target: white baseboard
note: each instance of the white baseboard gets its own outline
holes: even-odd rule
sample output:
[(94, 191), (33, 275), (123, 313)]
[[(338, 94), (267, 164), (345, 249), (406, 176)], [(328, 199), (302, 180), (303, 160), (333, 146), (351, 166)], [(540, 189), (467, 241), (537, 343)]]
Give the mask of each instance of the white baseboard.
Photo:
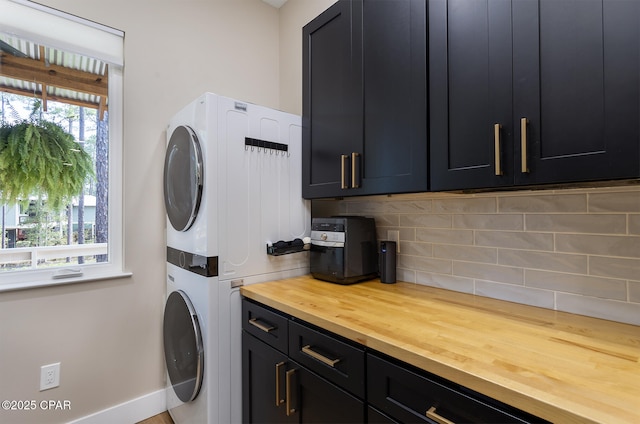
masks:
[(166, 411), (166, 393), (165, 389), (161, 389), (101, 411), (95, 413), (70, 422), (69, 424), (100, 424), (129, 423), (133, 424)]

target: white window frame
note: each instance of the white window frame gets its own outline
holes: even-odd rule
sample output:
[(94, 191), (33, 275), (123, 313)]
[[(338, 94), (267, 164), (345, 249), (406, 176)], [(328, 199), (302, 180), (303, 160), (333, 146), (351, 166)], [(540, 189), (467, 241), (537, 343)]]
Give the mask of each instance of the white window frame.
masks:
[[(127, 277), (133, 274), (124, 270), (123, 200), (123, 100), (124, 33), (120, 31), (26, 0), (0, 0), (0, 31), (11, 34), (50, 47), (94, 57), (109, 63), (109, 82), (108, 86), (109, 106), (109, 133), (108, 232), (108, 262), (103, 263), (76, 265), (37, 270), (25, 270), (0, 272), (0, 292), (14, 290)], [(64, 269), (81, 269), (80, 275), (64, 277)], [(98, 45), (100, 49), (87, 47), (87, 40), (91, 40), (92, 45)], [(67, 275), (75, 274), (69, 271)]]

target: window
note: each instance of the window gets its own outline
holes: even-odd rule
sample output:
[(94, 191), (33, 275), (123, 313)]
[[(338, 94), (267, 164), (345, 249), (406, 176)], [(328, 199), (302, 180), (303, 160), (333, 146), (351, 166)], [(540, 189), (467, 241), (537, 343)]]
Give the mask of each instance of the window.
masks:
[[(2, 57), (0, 64), (0, 93), (2, 97), (1, 124), (15, 128), (19, 122), (51, 122), (72, 136), (70, 144), (59, 150), (71, 155), (58, 170), (61, 181), (70, 181), (66, 175), (82, 175), (82, 158), (89, 158), (94, 175), (73, 186), (78, 194), (57, 202), (56, 192), (60, 187), (51, 175), (36, 189), (22, 194), (19, 202), (0, 202), (0, 291), (81, 281), (95, 280), (130, 275), (123, 271), (122, 204), (122, 111), (123, 33), (119, 31), (25, 0), (0, 0), (0, 50)], [(50, 153), (36, 155), (37, 146), (21, 153), (40, 161), (43, 169), (55, 160), (41, 160)], [(0, 173), (10, 174), (0, 164)], [(9, 191), (5, 183), (5, 196)], [(27, 177), (17, 182), (31, 180)], [(0, 184), (0, 199), (3, 188)]]

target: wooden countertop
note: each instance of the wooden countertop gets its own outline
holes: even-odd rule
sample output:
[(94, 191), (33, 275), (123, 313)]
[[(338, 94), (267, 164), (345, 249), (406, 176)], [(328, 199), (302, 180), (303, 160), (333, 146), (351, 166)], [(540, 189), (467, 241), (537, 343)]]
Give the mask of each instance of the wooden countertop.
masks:
[(240, 291), (243, 295), (376, 350), (553, 422), (560, 423), (594, 422), (601, 423), (640, 423), (640, 327), (407, 283), (383, 284), (377, 280), (346, 286), (316, 280), (309, 276), (244, 286)]

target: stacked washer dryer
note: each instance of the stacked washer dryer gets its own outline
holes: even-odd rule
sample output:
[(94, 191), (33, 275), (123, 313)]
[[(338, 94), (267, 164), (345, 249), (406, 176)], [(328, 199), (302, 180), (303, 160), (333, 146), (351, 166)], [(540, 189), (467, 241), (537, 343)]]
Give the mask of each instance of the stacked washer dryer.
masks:
[(308, 252), (277, 256), (267, 255), (267, 243), (305, 238), (310, 233), (310, 204), (301, 198), (301, 117), (213, 94), (206, 93), (178, 112), (170, 122), (167, 132), (168, 141), (164, 172), (164, 191), (167, 216), (167, 299), (164, 316), (164, 345), (168, 376), (167, 408), (176, 423), (241, 423), (241, 316), (239, 287), (243, 285), (306, 274), (309, 269)]

